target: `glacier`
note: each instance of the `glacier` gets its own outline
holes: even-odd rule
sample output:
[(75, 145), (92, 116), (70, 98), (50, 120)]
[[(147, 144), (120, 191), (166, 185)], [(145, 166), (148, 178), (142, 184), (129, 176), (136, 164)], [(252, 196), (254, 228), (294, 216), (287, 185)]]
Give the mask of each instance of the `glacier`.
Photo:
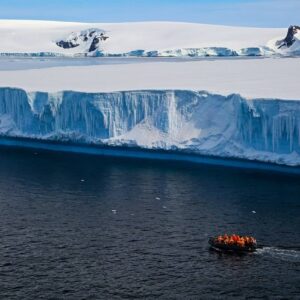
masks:
[(298, 56), (300, 51), (294, 51), (293, 53), (277, 52), (270, 48), (266, 47), (255, 47), (243, 48), (238, 50), (234, 50), (229, 48), (223, 47), (204, 47), (202, 48), (186, 48), (167, 50), (160, 51), (154, 50), (150, 51), (146, 51), (142, 49), (134, 50), (124, 53), (112, 53), (104, 52), (101, 50), (97, 50), (90, 52), (86, 52), (78, 53), (70, 55), (57, 52), (34, 52), (30, 53), (6, 52), (0, 52), (0, 57), (24, 58), (37, 57), (72, 57), (76, 58), (85, 57), (159, 57), (194, 57), (198, 58), (209, 57), (250, 57), (254, 56), (267, 57), (272, 57), (291, 56), (289, 55)]
[(265, 46), (263, 47), (255, 47), (243, 48), (236, 50), (224, 47), (214, 47), (192, 48), (184, 48), (158, 51), (156, 50), (147, 51), (142, 49), (134, 50), (123, 53), (111, 53), (100, 50), (96, 50), (91, 52), (85, 52), (73, 54), (67, 54), (56, 52), (34, 52), (30, 53), (0, 52), (0, 57), (30, 57), (75, 57), (124, 57), (193, 57), (197, 58), (212, 57), (251, 57), (255, 56), (262, 57), (282, 57), (299, 56), (300, 50), (297, 46), (295, 51), (287, 51), (284, 49), (280, 51), (274, 51), (274, 49)]
[(224, 95), (210, 93), (205, 91), (181, 90), (144, 90), (100, 93), (94, 93), (67, 91), (57, 92), (28, 92), (20, 88), (2, 87), (0, 91), (0, 137), (8, 137), (29, 138), (38, 140), (82, 143), (88, 145), (100, 145), (136, 147), (143, 149), (174, 151), (181, 153), (188, 153), (225, 158), (236, 158), (294, 166), (300, 166), (300, 102), (277, 99), (246, 99), (238, 94)]

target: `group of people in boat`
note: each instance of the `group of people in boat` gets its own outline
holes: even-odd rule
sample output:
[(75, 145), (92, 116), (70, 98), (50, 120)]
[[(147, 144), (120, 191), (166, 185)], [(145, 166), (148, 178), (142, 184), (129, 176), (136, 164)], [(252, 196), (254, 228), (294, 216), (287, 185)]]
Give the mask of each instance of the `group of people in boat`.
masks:
[(229, 246), (234, 245), (241, 247), (246, 247), (251, 246), (256, 244), (256, 240), (252, 237), (235, 235), (236, 234), (230, 235), (224, 234), (226, 235), (221, 235), (216, 237), (216, 242), (221, 244), (225, 244)]

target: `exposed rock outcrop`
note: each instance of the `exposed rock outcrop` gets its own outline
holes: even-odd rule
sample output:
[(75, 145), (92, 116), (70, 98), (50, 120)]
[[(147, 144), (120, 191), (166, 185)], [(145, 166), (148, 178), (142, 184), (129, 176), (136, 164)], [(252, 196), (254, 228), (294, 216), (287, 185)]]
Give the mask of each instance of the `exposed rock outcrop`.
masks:
[(85, 52), (93, 52), (97, 50), (99, 50), (100, 42), (102, 41), (106, 41), (108, 38), (108, 36), (105, 36), (103, 31), (99, 29), (89, 29), (79, 32), (72, 32), (67, 38), (57, 41), (56, 44), (58, 46), (65, 49), (69, 49), (81, 46), (87, 51)]
[(291, 47), (294, 43), (296, 41), (295, 36), (300, 30), (300, 26), (294, 25), (293, 25), (288, 28), (287, 36), (282, 40), (277, 41), (276, 46), (277, 44), (278, 49), (282, 48), (283, 47), (287, 47), (287, 48)]

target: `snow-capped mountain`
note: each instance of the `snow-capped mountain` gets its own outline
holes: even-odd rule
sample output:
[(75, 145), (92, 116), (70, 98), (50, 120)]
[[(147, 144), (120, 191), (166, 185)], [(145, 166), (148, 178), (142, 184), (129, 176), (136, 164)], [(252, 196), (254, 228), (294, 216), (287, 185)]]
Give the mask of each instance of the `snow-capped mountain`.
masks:
[(41, 21), (28, 21), (0, 20), (0, 51), (1, 55), (32, 55), (71, 56), (78, 55), (111, 56), (240, 56), (256, 56), (280, 54), (285, 55), (299, 55), (300, 43), (300, 31), (298, 26), (291, 26), (285, 39), (287, 29), (269, 28), (252, 28), (208, 25), (188, 23), (160, 22), (120, 23), (113, 24), (109, 23), (76, 23)]

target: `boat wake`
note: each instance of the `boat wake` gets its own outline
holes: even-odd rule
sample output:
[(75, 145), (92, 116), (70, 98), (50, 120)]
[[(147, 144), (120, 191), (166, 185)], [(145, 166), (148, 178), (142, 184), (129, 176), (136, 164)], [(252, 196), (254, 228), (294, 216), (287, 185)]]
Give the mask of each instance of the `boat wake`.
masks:
[(259, 255), (263, 255), (267, 257), (279, 259), (286, 261), (293, 262), (299, 262), (300, 264), (300, 249), (296, 248), (290, 249), (275, 247), (263, 247), (259, 249), (257, 249), (256, 254)]

